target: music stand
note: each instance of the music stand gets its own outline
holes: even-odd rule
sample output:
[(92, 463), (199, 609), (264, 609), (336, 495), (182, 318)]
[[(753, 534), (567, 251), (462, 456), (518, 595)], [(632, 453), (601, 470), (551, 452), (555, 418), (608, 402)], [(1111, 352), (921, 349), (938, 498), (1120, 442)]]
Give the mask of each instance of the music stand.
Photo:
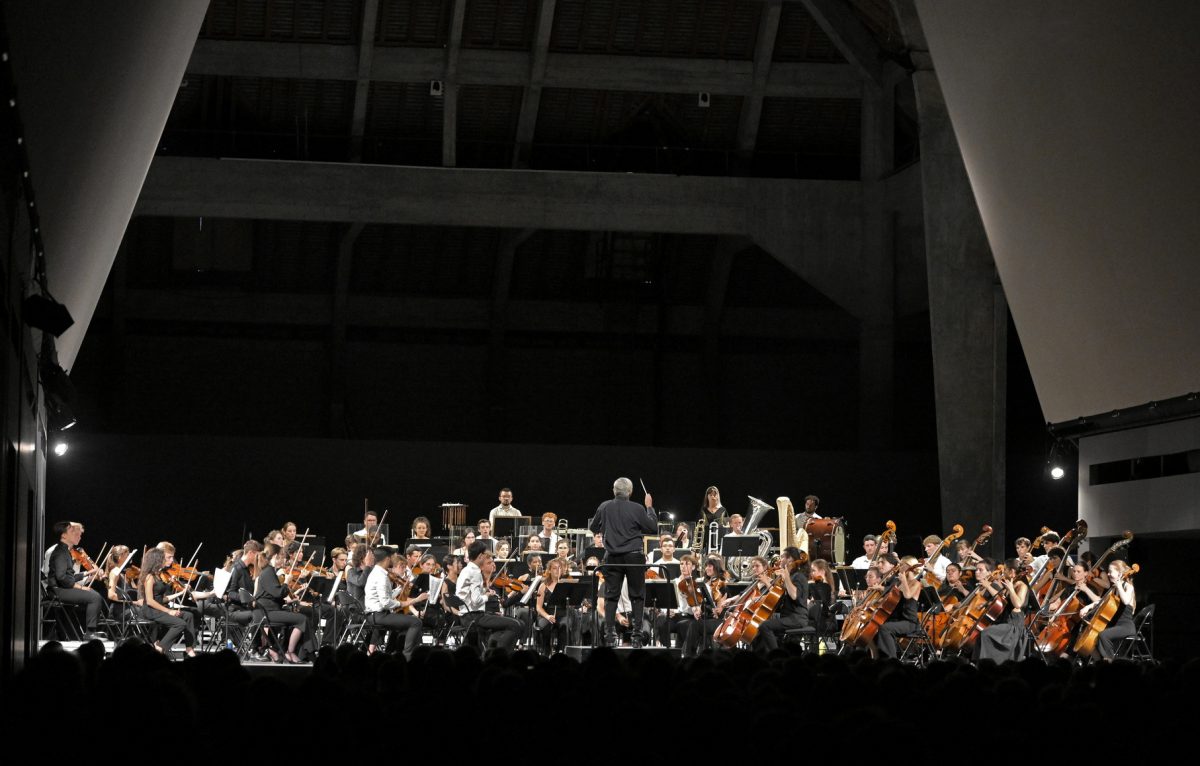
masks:
[[(644, 609), (652, 609), (657, 619), (659, 609), (672, 610), (678, 610), (678, 598), (673, 581), (658, 579), (646, 580), (646, 594)], [(655, 631), (652, 629), (651, 640), (656, 640)], [(651, 622), (652, 628), (657, 620)]]
[(726, 534), (721, 541), (720, 554), (727, 559), (731, 557), (750, 557), (757, 556), (760, 539), (758, 535), (744, 535)]
[(527, 516), (503, 516), (497, 515), (493, 524), (492, 534), (494, 538), (508, 538), (513, 548), (517, 547), (518, 537), (518, 531), (521, 526), (528, 526), (531, 522), (531, 517)]
[(866, 569), (857, 569), (849, 567), (837, 567), (836, 574), (842, 587), (847, 594), (856, 591), (866, 590), (867, 586), (865, 581)]

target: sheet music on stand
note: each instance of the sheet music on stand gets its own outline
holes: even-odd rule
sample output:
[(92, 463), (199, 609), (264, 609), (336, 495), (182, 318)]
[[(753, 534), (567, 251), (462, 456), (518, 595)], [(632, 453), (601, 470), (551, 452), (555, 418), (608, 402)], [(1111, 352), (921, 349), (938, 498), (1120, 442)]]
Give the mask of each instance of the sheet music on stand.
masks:
[(337, 600), (337, 588), (342, 587), (342, 580), (346, 574), (346, 570), (342, 569), (340, 572), (339, 570), (335, 579), (334, 577), (334, 587), (331, 587), (329, 591), (329, 598), (325, 598), (325, 602), (331, 604)]
[(223, 568), (218, 568), (214, 570), (213, 579), (213, 588), (214, 596), (219, 599), (224, 597), (225, 593), (232, 578), (232, 573), (224, 570)]

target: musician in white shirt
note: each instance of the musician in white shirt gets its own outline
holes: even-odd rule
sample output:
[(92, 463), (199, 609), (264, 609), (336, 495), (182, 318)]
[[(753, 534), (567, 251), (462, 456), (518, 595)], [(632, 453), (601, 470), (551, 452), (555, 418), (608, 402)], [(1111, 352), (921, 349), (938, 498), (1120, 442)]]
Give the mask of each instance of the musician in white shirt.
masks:
[(851, 564), (852, 568), (865, 570), (870, 568), (873, 564), (873, 559), (875, 558), (878, 544), (878, 537), (872, 534), (868, 534), (863, 539), (863, 546), (864, 554), (856, 558)]
[(495, 570), (495, 565), (486, 543), (476, 541), (470, 545), (468, 552), (470, 560), (459, 577), (455, 594), (465, 605), (464, 623), (469, 627), (473, 625), (492, 634), (487, 639), (492, 647), (512, 651), (520, 634), (522, 624), (515, 619), (485, 612), (490, 589), (487, 582)]
[(364, 590), (364, 602), (369, 625), (374, 627), (368, 651), (373, 654), (378, 644), (379, 628), (405, 633), (403, 655), (409, 660), (421, 640), (422, 622), (420, 618), (411, 614), (393, 612), (405, 609), (428, 600), (429, 594), (425, 593), (414, 598), (401, 601), (396, 598), (405, 587), (403, 582), (394, 587), (389, 578), (389, 569), (393, 570), (393, 574), (401, 575), (407, 566), (404, 557), (393, 553), (387, 547), (377, 547), (374, 552), (376, 563), (368, 576)]
[(939, 582), (945, 581), (947, 567), (950, 563), (949, 559), (942, 555), (939, 549), (942, 544), (942, 539), (936, 535), (930, 535), (923, 539), (923, 544), (927, 557), (931, 556), (937, 551), (937, 557), (932, 561), (926, 560), (924, 568), (927, 572), (932, 572)]

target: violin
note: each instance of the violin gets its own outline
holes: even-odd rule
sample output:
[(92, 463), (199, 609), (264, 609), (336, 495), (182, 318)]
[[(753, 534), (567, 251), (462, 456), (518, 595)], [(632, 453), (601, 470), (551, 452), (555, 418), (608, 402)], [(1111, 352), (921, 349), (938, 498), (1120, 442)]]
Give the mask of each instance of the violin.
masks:
[(703, 597), (693, 575), (685, 578), (681, 577), (679, 581), (679, 589), (689, 607), (700, 607), (703, 603)]
[(92, 560), (81, 547), (69, 549), (70, 556), (76, 564), (78, 564), (83, 571), (91, 571), (98, 568)]
[(204, 574), (195, 567), (186, 567), (181, 565), (176, 561), (170, 567), (162, 570), (172, 578), (189, 582), (193, 582), (199, 577)]

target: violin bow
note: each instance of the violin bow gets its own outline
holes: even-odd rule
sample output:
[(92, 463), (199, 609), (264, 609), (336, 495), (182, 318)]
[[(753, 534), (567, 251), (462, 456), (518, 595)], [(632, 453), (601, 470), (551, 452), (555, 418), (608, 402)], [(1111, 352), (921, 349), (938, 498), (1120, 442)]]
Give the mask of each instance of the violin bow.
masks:
[(375, 542), (378, 538), (381, 532), (383, 524), (385, 523), (389, 510), (385, 509), (383, 515), (380, 519), (375, 529), (368, 538), (368, 545), (371, 549), (375, 547)]

